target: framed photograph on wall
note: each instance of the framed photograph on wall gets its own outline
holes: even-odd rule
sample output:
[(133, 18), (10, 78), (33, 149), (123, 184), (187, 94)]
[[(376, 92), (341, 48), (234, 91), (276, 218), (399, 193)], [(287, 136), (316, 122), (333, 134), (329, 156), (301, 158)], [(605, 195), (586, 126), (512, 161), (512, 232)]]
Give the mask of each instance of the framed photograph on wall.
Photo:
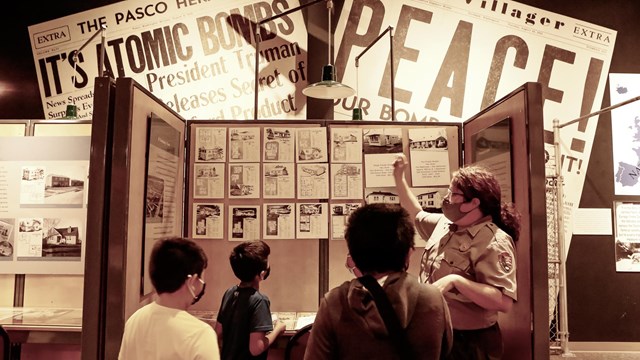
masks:
[(613, 206), (614, 210), (614, 218), (615, 259), (617, 272), (640, 272), (640, 202), (627, 202), (615, 201)]

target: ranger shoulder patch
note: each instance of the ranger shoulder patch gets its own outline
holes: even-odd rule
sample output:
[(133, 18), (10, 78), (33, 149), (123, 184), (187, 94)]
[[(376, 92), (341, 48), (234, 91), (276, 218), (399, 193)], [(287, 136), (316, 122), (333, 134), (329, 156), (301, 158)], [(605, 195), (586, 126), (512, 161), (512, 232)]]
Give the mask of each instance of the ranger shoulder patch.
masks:
[(513, 260), (512, 255), (508, 252), (502, 252), (499, 254), (498, 261), (501, 269), (505, 272), (511, 272), (513, 269)]

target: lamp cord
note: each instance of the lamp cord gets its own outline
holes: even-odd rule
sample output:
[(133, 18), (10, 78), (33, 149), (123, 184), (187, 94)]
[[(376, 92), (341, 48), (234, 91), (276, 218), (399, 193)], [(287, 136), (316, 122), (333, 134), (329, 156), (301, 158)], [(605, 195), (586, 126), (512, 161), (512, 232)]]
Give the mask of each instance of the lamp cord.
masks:
[[(73, 90), (77, 89), (76, 88), (77, 70), (77, 64), (78, 56), (77, 51), (74, 51), (74, 53), (72, 57), (73, 63), (74, 61), (73, 68), (73, 83), (72, 81), (73, 86)], [(75, 105), (75, 98), (73, 101), (73, 105)]]
[(331, 27), (332, 23), (331, 22), (333, 5), (333, 1), (329, 0), (328, 2), (327, 0), (328, 18), (328, 29), (327, 27), (328, 35), (328, 64), (333, 64), (332, 61), (331, 53), (332, 45), (332, 38)]
[(360, 67), (356, 66), (356, 97), (359, 98), (359, 68)]

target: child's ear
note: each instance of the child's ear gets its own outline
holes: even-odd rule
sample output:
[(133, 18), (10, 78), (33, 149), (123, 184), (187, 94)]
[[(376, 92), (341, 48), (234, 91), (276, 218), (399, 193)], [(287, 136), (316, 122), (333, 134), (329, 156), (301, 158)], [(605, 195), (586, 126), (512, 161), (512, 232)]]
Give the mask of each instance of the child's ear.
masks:
[(187, 282), (191, 284), (193, 284), (196, 279), (197, 274), (193, 274), (191, 275), (187, 275)]

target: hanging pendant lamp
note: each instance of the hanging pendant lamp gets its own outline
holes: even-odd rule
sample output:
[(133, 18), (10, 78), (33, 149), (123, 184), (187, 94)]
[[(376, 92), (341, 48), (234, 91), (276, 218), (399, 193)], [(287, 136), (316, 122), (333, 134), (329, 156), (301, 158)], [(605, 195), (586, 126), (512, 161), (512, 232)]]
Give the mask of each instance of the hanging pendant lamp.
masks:
[(337, 77), (336, 72), (331, 60), (332, 42), (331, 30), (332, 26), (331, 20), (331, 16), (333, 8), (333, 0), (327, 1), (328, 17), (328, 26), (327, 30), (328, 38), (328, 64), (323, 67), (321, 81), (316, 83), (311, 84), (302, 90), (302, 92), (305, 96), (322, 99), (335, 99), (344, 98), (355, 95), (355, 90), (352, 88), (337, 81)]

